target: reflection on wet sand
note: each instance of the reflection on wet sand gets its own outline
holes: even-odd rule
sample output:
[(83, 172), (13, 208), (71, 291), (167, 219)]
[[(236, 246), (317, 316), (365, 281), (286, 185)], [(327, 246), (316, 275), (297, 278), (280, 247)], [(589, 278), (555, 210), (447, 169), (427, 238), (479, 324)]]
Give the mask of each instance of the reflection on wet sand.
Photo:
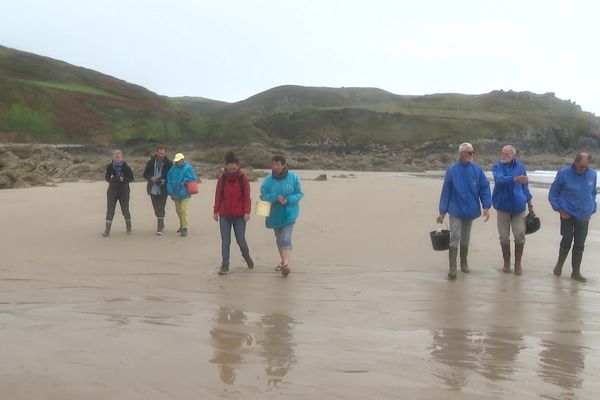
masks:
[(579, 346), (582, 332), (578, 330), (561, 331), (561, 327), (572, 322), (577, 322), (580, 318), (579, 294), (577, 292), (567, 293), (558, 290), (554, 291), (554, 302), (552, 320), (557, 328), (549, 339), (541, 339), (540, 343), (543, 348), (540, 354), (540, 367), (537, 374), (546, 382), (556, 385), (564, 391), (561, 398), (571, 399), (577, 397), (574, 392), (582, 387), (586, 354), (589, 349)]
[(241, 350), (243, 346), (250, 346), (252, 343), (252, 337), (239, 330), (246, 319), (245, 314), (241, 311), (220, 307), (215, 322), (215, 326), (210, 332), (215, 350), (215, 355), (210, 361), (211, 363), (218, 364), (220, 369), (220, 378), (223, 383), (231, 385), (235, 383), (235, 367), (239, 365), (243, 362), (242, 354)]
[(254, 321), (250, 320), (244, 312), (224, 307), (220, 307), (214, 321), (214, 325), (210, 332), (215, 353), (209, 361), (219, 366), (221, 382), (230, 385), (235, 384), (236, 376), (235, 370), (244, 364), (246, 355), (250, 356), (253, 351), (257, 351), (265, 361), (265, 371), (269, 385), (277, 386), (291, 369), (295, 363), (293, 335), (293, 327), (295, 320), (289, 316), (278, 314), (266, 314)]
[(288, 316), (279, 314), (270, 314), (262, 317), (260, 321), (261, 331), (261, 336), (257, 338), (257, 342), (262, 348), (261, 354), (264, 356), (266, 363), (265, 371), (267, 375), (269, 385), (277, 386), (295, 363), (293, 336), (292, 330), (295, 323), (294, 319)]
[(522, 335), (506, 331), (494, 331), (486, 332), (457, 329), (440, 329), (432, 331), (433, 345), (431, 353), (434, 360), (449, 367), (442, 373), (438, 373), (438, 377), (442, 378), (447, 385), (454, 390), (459, 390), (466, 386), (466, 375), (468, 370), (479, 373), (486, 378), (493, 381), (504, 380), (510, 380), (520, 350), (524, 347)]
[(584, 362), (587, 349), (582, 346), (562, 344), (547, 340), (542, 340), (541, 343), (543, 349), (540, 354), (541, 368), (539, 372), (540, 377), (545, 381), (557, 385), (566, 391), (561, 398), (575, 398), (574, 389), (580, 389), (582, 385), (583, 379), (582, 375), (584, 370), (585, 364)]

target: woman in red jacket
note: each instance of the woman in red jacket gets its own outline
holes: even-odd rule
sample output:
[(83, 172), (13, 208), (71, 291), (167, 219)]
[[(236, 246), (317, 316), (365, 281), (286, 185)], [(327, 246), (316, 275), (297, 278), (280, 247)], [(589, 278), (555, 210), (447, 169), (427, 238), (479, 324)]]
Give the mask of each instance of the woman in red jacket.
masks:
[(222, 264), (218, 275), (225, 275), (229, 273), (230, 248), (231, 240), (231, 228), (233, 227), (236, 240), (240, 248), (242, 255), (250, 269), (254, 268), (254, 263), (250, 256), (248, 245), (245, 237), (246, 223), (250, 217), (251, 206), (250, 193), (250, 187), (248, 179), (239, 167), (239, 160), (233, 152), (229, 151), (225, 156), (225, 166), (223, 174), (218, 178), (215, 195), (214, 212), (213, 218), (220, 223), (220, 229), (222, 241)]

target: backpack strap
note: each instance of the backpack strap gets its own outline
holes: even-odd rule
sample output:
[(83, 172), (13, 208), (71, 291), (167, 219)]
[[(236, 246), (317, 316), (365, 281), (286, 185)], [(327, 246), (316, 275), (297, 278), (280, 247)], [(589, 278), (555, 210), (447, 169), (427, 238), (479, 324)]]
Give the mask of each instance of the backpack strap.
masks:
[[(224, 197), (226, 180), (227, 180), (226, 175), (223, 173), (221, 176), (221, 198), (223, 201)], [(242, 196), (243, 197), (245, 193), (244, 192), (244, 175), (240, 174), (238, 178)]]

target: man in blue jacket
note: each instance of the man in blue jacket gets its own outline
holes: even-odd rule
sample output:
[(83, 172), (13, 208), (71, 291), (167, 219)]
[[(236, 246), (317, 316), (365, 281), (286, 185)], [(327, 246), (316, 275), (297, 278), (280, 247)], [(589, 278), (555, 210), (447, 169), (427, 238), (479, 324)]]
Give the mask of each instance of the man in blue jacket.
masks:
[(484, 222), (488, 222), (491, 203), (490, 185), (481, 167), (473, 162), (474, 154), (473, 146), (469, 143), (464, 143), (459, 146), (459, 160), (450, 165), (446, 173), (439, 204), (439, 215), (437, 219), (437, 223), (443, 223), (446, 213), (450, 213), (450, 231), (449, 270), (448, 277), (455, 280), (457, 273), (457, 261), (458, 247), (460, 243), (460, 255), (461, 271), (465, 273), (470, 272), (467, 261), (472, 221), (481, 216), (481, 209), (480, 202), (483, 207)]
[(503, 272), (511, 273), (510, 232), (512, 226), (515, 248), (514, 273), (519, 276), (522, 272), (521, 260), (524, 248), (526, 231), (525, 216), (526, 204), (530, 212), (534, 212), (531, 202), (532, 196), (528, 187), (528, 178), (524, 164), (516, 159), (516, 148), (511, 145), (507, 145), (502, 148), (501, 155), (501, 160), (494, 164), (492, 171), (494, 178), (495, 184), (492, 196), (492, 203), (497, 212), (497, 224), (504, 263)]
[(573, 240), (572, 265), (572, 271), (571, 278), (580, 282), (587, 282), (580, 272), (580, 269), (590, 217), (596, 212), (597, 176), (596, 171), (590, 168), (592, 157), (589, 153), (582, 152), (577, 154), (573, 164), (559, 170), (549, 192), (548, 198), (552, 208), (560, 214), (562, 239), (560, 243), (559, 256), (553, 271), (556, 276), (560, 276), (564, 262), (568, 254)]

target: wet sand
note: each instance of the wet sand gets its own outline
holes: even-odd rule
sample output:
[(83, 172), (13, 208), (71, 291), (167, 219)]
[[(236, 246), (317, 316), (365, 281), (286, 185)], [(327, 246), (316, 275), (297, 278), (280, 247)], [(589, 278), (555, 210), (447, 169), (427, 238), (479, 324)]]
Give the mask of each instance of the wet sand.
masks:
[[(447, 252), (433, 252), (428, 234), (434, 225), (441, 181), (394, 174), (357, 173), (355, 179), (331, 179), (326, 182), (303, 181), (306, 196), (294, 235), (295, 250), (290, 277), (283, 279), (273, 269), (277, 261), (273, 233), (264, 228), (264, 219), (254, 216), (248, 226), (248, 240), (256, 262), (255, 271), (246, 270), (236, 246), (232, 245), (232, 275), (217, 277), (220, 260), (220, 236), (211, 210), (215, 181), (206, 181), (191, 202), (189, 237), (176, 236), (177, 222), (172, 202), (168, 206), (166, 235), (154, 236), (155, 221), (143, 182), (132, 185), (133, 235), (126, 235), (122, 216), (118, 212), (110, 239), (101, 238), (105, 208), (105, 182), (82, 183), (1, 191), (0, 336), (0, 394), (7, 399), (305, 399), (463, 399), (500, 398), (593, 399), (600, 391), (600, 232), (597, 218), (592, 220), (582, 269), (589, 282), (583, 285), (569, 280), (570, 260), (561, 279), (551, 274), (559, 240), (557, 215), (549, 208), (545, 189), (534, 189), (534, 204), (543, 224), (542, 231), (528, 236), (522, 277), (502, 273), (494, 211), (488, 224), (478, 219), (473, 228), (469, 275), (460, 273), (455, 282), (447, 281)], [(257, 197), (258, 184), (252, 184), (253, 200)]]

